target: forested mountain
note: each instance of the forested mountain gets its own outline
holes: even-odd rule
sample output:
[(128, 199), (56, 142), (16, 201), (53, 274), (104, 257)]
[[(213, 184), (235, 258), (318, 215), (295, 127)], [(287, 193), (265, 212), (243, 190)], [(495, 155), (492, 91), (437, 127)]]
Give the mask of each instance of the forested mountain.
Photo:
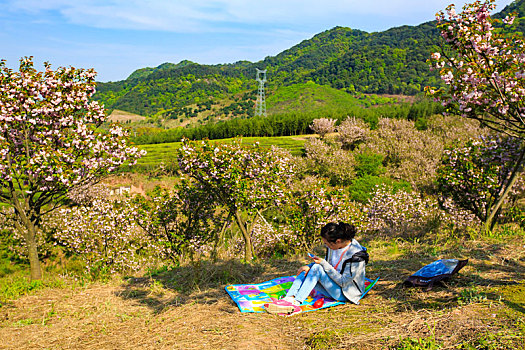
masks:
[(347, 49), (341, 57), (317, 69), (308, 75), (313, 80), (321, 84), (328, 84), (336, 88), (345, 89), (349, 92), (359, 91), (367, 93), (392, 94), (405, 94), (412, 95), (422, 91), (425, 85), (434, 85), (439, 84), (437, 74), (430, 71), (426, 62), (431, 53), (437, 50), (438, 33), (433, 23), (427, 23), (414, 27), (405, 26), (391, 29), (384, 32), (368, 34), (362, 37), (358, 45), (353, 45)]
[[(95, 98), (105, 104), (106, 108), (117, 109), (148, 116), (158, 116), (169, 119), (188, 118), (203, 110), (209, 110), (212, 116), (218, 116), (225, 111), (241, 109), (248, 117), (252, 114), (257, 85), (255, 81), (255, 68), (268, 69), (268, 96), (284, 87), (311, 82), (336, 88), (351, 94), (358, 93), (414, 95), (420, 93), (425, 85), (437, 86), (441, 83), (436, 72), (429, 71), (426, 61), (432, 52), (437, 50), (441, 40), (434, 21), (415, 26), (401, 26), (384, 31), (371, 33), (343, 27), (336, 27), (321, 33), (277, 55), (255, 63), (241, 61), (231, 64), (203, 65), (185, 60), (177, 64), (166, 63), (154, 68), (142, 68), (132, 73), (126, 80), (99, 84)], [(523, 32), (525, 10), (525, 0), (514, 1), (495, 17), (500, 18), (513, 11), (519, 13), (514, 29)]]
[(172, 115), (176, 117), (182, 109), (189, 105), (213, 102), (225, 99), (234, 95), (252, 90), (255, 85), (254, 80), (242, 77), (235, 69), (217, 66), (201, 65), (193, 63), (185, 65), (177, 65), (163, 64), (164, 68), (153, 69), (149, 68), (142, 69), (131, 74), (129, 78), (123, 81), (98, 84), (95, 99), (102, 101), (107, 107), (150, 116), (160, 113), (167, 116)]

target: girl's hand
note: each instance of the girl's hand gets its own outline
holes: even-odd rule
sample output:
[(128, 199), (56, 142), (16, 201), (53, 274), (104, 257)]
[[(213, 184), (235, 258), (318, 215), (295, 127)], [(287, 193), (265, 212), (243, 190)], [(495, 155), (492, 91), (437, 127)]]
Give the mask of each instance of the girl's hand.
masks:
[(310, 267), (305, 265), (305, 266), (300, 267), (297, 272), (297, 275), (302, 274), (300, 273), (305, 272), (305, 275), (309, 273), (308, 272), (310, 269)]
[(316, 263), (319, 264), (321, 263), (323, 259), (319, 257), (315, 256), (310, 258)]

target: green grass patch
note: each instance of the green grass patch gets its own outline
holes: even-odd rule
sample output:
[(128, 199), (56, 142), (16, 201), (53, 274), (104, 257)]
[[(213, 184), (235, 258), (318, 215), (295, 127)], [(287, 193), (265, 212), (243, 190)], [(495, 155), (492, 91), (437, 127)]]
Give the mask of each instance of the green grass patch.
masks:
[(335, 348), (340, 344), (338, 336), (335, 331), (331, 330), (324, 330), (326, 331), (317, 332), (312, 335), (306, 340), (306, 344), (308, 349), (322, 350), (326, 350)]
[[(160, 163), (168, 164), (176, 162), (176, 153), (183, 143), (180, 142), (174, 142), (170, 143), (138, 145), (139, 148), (147, 151), (147, 155), (141, 158), (132, 169), (149, 170), (153, 169), (159, 166)], [(258, 142), (262, 147), (267, 148), (275, 146), (288, 150), (294, 155), (301, 155), (304, 150), (304, 144), (305, 140), (299, 136), (285, 136), (281, 137), (242, 137), (242, 144), (250, 145)], [(210, 142), (227, 143), (231, 143), (234, 139), (233, 137), (228, 139), (211, 140)]]
[(285, 86), (281, 86), (274, 92), (269, 94), (266, 101), (269, 113), (274, 114), (292, 111), (311, 111), (325, 108), (333, 106), (344, 109), (358, 107), (368, 107), (381, 104), (388, 104), (396, 102), (396, 99), (374, 95), (363, 95), (355, 96), (344, 91), (336, 89), (326, 85), (320, 85), (310, 81), (310, 82)]
[(516, 285), (510, 286), (504, 288), (504, 294), (507, 299), (517, 303), (522, 304), (525, 308), (525, 283), (521, 283)]
[(28, 269), (27, 265), (23, 263), (14, 263), (9, 260), (10, 259), (1, 258), (0, 256), (0, 279), (4, 277), (5, 276), (10, 275), (19, 271), (22, 271)]
[(483, 302), (487, 300), (487, 296), (485, 292), (479, 287), (476, 286), (474, 287), (461, 290), (460, 294), (458, 297), (458, 304), (460, 305), (464, 305), (472, 303), (476, 303)]
[[(350, 327), (343, 327), (335, 329), (328, 329), (315, 332), (306, 339), (306, 344), (308, 349), (329, 349), (340, 348), (345, 339), (352, 336), (353, 334), (358, 335), (373, 333), (383, 326), (379, 324), (371, 325), (368, 323), (362, 323), (356, 322)], [(346, 317), (358, 319), (361, 316), (358, 312), (354, 314), (350, 313), (345, 313)], [(338, 323), (341, 321), (337, 321), (325, 319), (326, 324)]]
[(521, 283), (497, 288), (495, 291), (503, 297), (507, 304), (517, 310), (525, 314), (525, 283)]
[(399, 345), (395, 348), (398, 350), (437, 350), (443, 348), (442, 344), (436, 341), (434, 337), (422, 338), (413, 338), (410, 337), (406, 338), (401, 338)]
[(25, 261), (17, 259), (15, 255), (7, 248), (5, 236), (2, 244), (0, 244), (0, 308), (9, 301), (16, 299), (22, 296), (31, 294), (37, 291), (47, 288), (73, 288), (83, 284), (83, 278), (76, 279), (70, 277), (70, 273), (83, 271), (79, 268), (75, 271), (75, 264), (78, 264), (78, 259), (71, 259), (68, 263), (67, 267), (62, 267), (48, 263), (53, 262), (53, 258), (49, 258), (45, 261), (50, 265), (45, 266), (44, 261), (40, 261), (43, 265), (43, 276), (42, 280), (36, 280), (32, 281), (30, 277), (30, 267)]
[(469, 350), (474, 350), (478, 349), (489, 350), (514, 349), (524, 349), (523, 334), (504, 332), (499, 332), (494, 334), (492, 333), (486, 333), (478, 334), (475, 339), (463, 342), (456, 347), (456, 349)]
[(45, 277), (41, 280), (36, 280), (32, 281), (29, 277), (28, 272), (18, 271), (18, 272), (7, 275), (0, 278), (0, 307), (9, 301), (45, 288), (62, 288), (66, 286), (66, 283), (63, 279), (50, 277)]
[(372, 196), (376, 188), (376, 186), (385, 185), (392, 188), (393, 193), (400, 189), (411, 193), (411, 186), (408, 182), (401, 180), (394, 180), (386, 177), (380, 176), (369, 175), (365, 175), (356, 179), (347, 187), (349, 195), (352, 200), (364, 203)]

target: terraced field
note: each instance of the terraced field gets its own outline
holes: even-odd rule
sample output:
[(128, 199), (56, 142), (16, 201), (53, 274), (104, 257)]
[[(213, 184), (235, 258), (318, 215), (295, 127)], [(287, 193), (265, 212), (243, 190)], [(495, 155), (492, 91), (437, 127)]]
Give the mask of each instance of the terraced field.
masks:
[[(140, 159), (137, 164), (132, 170), (139, 171), (144, 171), (151, 170), (160, 165), (161, 163), (168, 164), (175, 161), (176, 154), (176, 150), (181, 146), (181, 142), (175, 142), (173, 143), (152, 144), (144, 145), (139, 145), (138, 147), (147, 151), (147, 155)], [(265, 137), (242, 137), (242, 144), (253, 144), (258, 141), (262, 147), (266, 147), (277, 146), (288, 150), (294, 155), (301, 155), (304, 149), (304, 143), (307, 138), (313, 135), (306, 135), (302, 136)], [(210, 142), (216, 142), (221, 143), (228, 142), (232, 142), (233, 138), (227, 139), (213, 140)]]

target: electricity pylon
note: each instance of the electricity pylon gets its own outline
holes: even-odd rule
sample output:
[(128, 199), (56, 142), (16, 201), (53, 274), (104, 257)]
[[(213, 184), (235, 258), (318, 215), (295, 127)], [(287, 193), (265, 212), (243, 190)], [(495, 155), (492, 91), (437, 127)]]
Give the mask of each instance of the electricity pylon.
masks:
[(266, 107), (264, 87), (264, 83), (267, 81), (266, 76), (266, 68), (265, 70), (261, 70), (257, 68), (256, 67), (257, 72), (256, 79), (259, 83), (258, 94), (256, 102), (255, 111), (255, 116), (265, 116), (267, 115), (266, 111)]

